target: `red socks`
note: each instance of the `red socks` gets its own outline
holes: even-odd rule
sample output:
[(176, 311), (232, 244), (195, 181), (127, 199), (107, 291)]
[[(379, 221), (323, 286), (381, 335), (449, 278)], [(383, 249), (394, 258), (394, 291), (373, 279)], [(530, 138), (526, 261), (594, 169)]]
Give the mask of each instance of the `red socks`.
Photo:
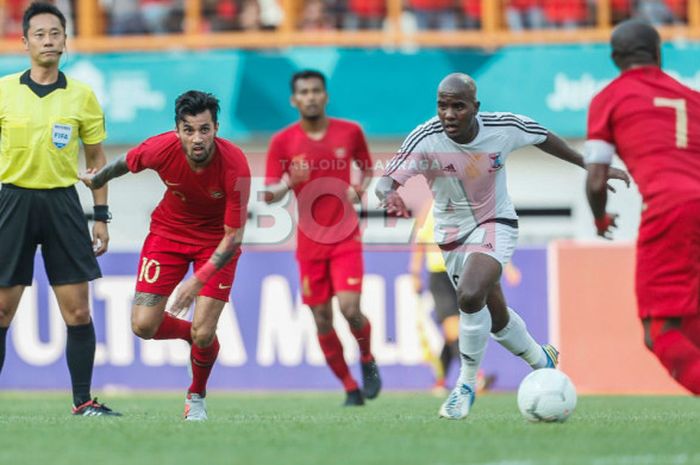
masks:
[(358, 389), (358, 385), (350, 373), (343, 354), (343, 347), (335, 331), (331, 330), (328, 334), (318, 334), (319, 343), (328, 365), (336, 376), (342, 383), (346, 391), (352, 391)]
[(682, 318), (681, 330), (686, 337), (696, 346), (700, 348), (700, 314), (689, 317)]
[[(346, 391), (350, 391), (358, 389), (358, 384), (351, 375), (344, 357), (342, 345), (335, 330), (331, 330), (328, 334), (318, 334), (318, 339), (328, 365), (336, 376), (343, 384)], [(356, 329), (351, 328), (351, 332), (356, 339), (360, 348), (361, 363), (366, 363), (373, 360), (371, 349), (371, 325), (367, 319), (363, 327)]]
[(193, 343), (191, 347), (191, 362), (193, 379), (191, 385), (188, 390), (189, 393), (195, 393), (200, 394), (203, 398), (206, 394), (206, 385), (213, 366), (219, 352), (220, 346), (217, 336), (212, 343), (208, 347), (202, 348)]
[(158, 340), (175, 339), (181, 339), (186, 341), (192, 345), (191, 330), (191, 322), (173, 316), (165, 311), (163, 320), (153, 338)]
[(361, 363), (366, 363), (372, 361), (373, 357), (371, 351), (371, 325), (369, 320), (365, 319), (365, 325), (359, 329), (353, 329), (351, 326), (350, 328), (353, 335), (356, 339), (359, 346), (361, 359)]
[(689, 340), (682, 332), (677, 329), (671, 329), (655, 337), (653, 343), (653, 352), (675, 380), (695, 395), (700, 395), (700, 349)]
[(220, 348), (219, 339), (215, 337), (214, 342), (207, 347), (202, 348), (193, 343), (191, 335), (191, 329), (192, 325), (189, 321), (177, 318), (166, 312), (162, 322), (153, 338), (158, 340), (177, 339), (181, 339), (187, 341), (191, 346), (191, 351), (192, 383), (188, 390), (189, 393), (195, 393), (205, 396), (207, 382)]

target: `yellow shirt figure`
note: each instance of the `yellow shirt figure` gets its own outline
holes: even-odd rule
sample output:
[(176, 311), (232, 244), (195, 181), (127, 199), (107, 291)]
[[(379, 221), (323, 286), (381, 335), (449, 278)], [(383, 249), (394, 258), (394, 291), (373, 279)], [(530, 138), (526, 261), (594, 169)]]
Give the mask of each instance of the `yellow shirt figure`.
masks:
[(44, 88), (29, 79), (29, 71), (3, 77), (0, 82), (0, 182), (31, 189), (49, 189), (72, 186), (78, 182), (78, 160), (80, 139), (85, 144), (96, 144), (105, 140), (106, 136), (103, 112), (92, 90), (86, 85), (59, 73), (58, 82), (51, 87), (51, 91), (43, 96)]
[(36, 252), (40, 245), (45, 270), (66, 327), (66, 358), (72, 385), (72, 414), (89, 417), (120, 414), (93, 399), (90, 389), (96, 348), (95, 330), (90, 313), (89, 282), (102, 276), (96, 257), (107, 252), (109, 242), (108, 223), (110, 219), (106, 188), (93, 191), (92, 236), (75, 185), (78, 181), (78, 159), (82, 140), (86, 168), (91, 171), (101, 169), (107, 163), (102, 143), (106, 136), (103, 112), (89, 87), (65, 76), (59, 68), (66, 46), (66, 17), (56, 6), (49, 2), (31, 2), (23, 13), (22, 43), (30, 62), (29, 70), (0, 78), (0, 241), (0, 302), (4, 306), (0, 312), (0, 348), (4, 347), (8, 329), (18, 309), (24, 289), (33, 284)]

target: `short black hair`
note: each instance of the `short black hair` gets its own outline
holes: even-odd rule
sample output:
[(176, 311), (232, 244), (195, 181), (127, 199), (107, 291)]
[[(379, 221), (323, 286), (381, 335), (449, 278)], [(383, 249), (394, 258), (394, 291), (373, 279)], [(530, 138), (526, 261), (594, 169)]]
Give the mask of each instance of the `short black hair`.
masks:
[(218, 114), (220, 110), (219, 100), (213, 94), (194, 90), (190, 90), (177, 97), (175, 105), (175, 118), (176, 126), (180, 121), (184, 121), (184, 116), (195, 116), (209, 109), (214, 123), (218, 123)]
[(658, 31), (650, 24), (644, 21), (634, 19), (621, 22), (613, 31), (611, 38), (612, 56), (617, 66), (623, 69), (633, 65), (656, 63), (659, 58), (659, 49), (661, 40)]
[(28, 37), (29, 24), (31, 19), (35, 16), (42, 14), (51, 14), (57, 17), (59, 20), (64, 32), (66, 31), (66, 19), (63, 13), (54, 5), (49, 3), (36, 1), (32, 3), (25, 11), (23, 15), (23, 37)]
[(320, 72), (316, 70), (306, 69), (294, 73), (290, 81), (292, 95), (295, 91), (295, 85), (298, 80), (316, 78), (322, 81), (324, 91), (326, 88), (326, 79), (324, 75)]

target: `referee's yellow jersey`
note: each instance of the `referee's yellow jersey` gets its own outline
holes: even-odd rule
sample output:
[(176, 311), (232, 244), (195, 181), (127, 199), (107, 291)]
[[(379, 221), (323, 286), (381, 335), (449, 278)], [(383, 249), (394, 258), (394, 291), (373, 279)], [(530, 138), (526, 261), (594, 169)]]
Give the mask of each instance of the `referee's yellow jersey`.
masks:
[(426, 249), (425, 258), (426, 267), (429, 272), (434, 273), (442, 272), (446, 271), (444, 260), (441, 252), (434, 241), (434, 221), (433, 210), (431, 206), (420, 230), (418, 232), (416, 236), (416, 240), (425, 245)]
[(98, 144), (106, 138), (103, 111), (89, 86), (67, 77), (60, 71), (57, 83), (49, 85), (39, 85), (30, 80), (28, 71), (3, 77), (0, 82), (0, 182), (32, 189), (47, 189), (70, 186), (78, 182), (79, 138), (85, 144)]

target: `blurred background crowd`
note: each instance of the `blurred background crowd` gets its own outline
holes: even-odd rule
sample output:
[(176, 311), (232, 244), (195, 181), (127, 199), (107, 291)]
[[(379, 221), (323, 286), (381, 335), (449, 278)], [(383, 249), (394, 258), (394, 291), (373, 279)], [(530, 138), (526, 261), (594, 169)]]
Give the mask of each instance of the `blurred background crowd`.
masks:
[[(274, 30), (282, 23), (286, 8), (295, 8), (296, 25), (299, 30), (330, 30), (381, 29), (387, 27), (387, 0), (201, 0), (202, 32)], [(100, 20), (104, 32), (111, 35), (180, 33), (184, 30), (186, 0), (99, 0)], [(503, 13), (503, 27), (513, 31), (533, 29), (586, 27), (595, 24), (597, 0), (494, 0)], [(403, 0), (401, 22), (404, 28), (419, 30), (452, 30), (481, 28), (483, 0)], [(613, 23), (632, 17), (643, 18), (656, 25), (683, 23), (687, 21), (687, 0), (610, 0)], [(0, 36), (9, 37), (21, 35), (21, 15), (29, 0), (0, 0)], [(54, 0), (53, 2), (75, 22), (76, 0)]]

